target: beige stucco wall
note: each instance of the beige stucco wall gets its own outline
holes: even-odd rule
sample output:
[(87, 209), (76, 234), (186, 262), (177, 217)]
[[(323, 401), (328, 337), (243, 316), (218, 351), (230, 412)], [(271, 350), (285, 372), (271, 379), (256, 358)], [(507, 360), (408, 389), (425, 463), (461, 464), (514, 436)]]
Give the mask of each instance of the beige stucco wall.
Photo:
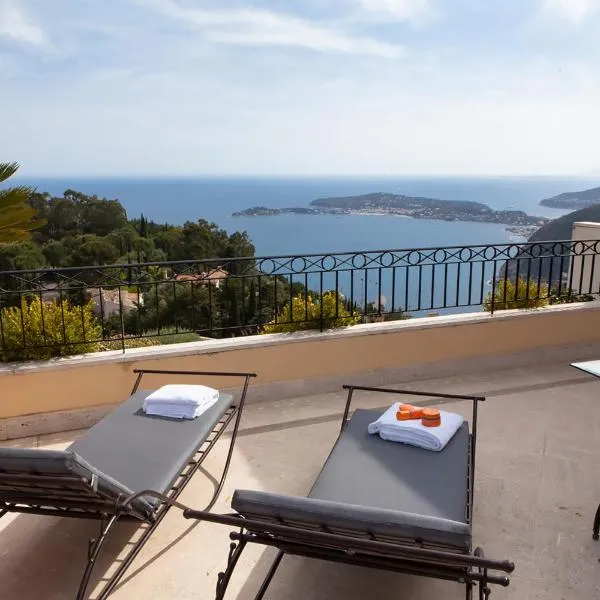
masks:
[[(190, 369), (214, 371), (250, 371), (258, 374), (256, 384), (354, 374), (394, 367), (408, 367), (412, 365), (511, 353), (534, 349), (600, 341), (600, 307), (596, 302), (528, 311), (508, 311), (491, 316), (487, 314), (459, 315), (359, 326), (327, 333), (261, 336), (128, 351), (126, 354), (108, 353), (51, 361), (41, 364), (11, 365), (0, 368), (0, 419), (10, 417), (110, 404), (126, 398), (134, 380), (133, 369), (139, 367), (183, 370)], [(152, 387), (168, 381), (149, 376), (142, 387)], [(206, 383), (223, 388), (231, 381), (214, 379)]]
[(574, 222), (572, 229), (572, 237), (573, 242), (584, 241), (588, 242), (586, 245), (588, 249), (583, 246), (575, 249), (581, 254), (572, 257), (569, 267), (569, 272), (567, 280), (575, 293), (590, 294), (598, 294), (600, 291), (600, 262), (595, 257), (597, 253), (595, 244), (591, 240), (600, 240), (600, 223), (590, 222)]

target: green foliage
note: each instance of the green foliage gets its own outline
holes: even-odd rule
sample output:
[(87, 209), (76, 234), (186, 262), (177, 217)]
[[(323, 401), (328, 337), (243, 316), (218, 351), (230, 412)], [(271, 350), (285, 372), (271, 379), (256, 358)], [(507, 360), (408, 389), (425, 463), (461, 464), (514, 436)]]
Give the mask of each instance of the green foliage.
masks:
[(49, 266), (55, 267), (66, 266), (68, 263), (69, 255), (69, 251), (65, 244), (55, 240), (51, 240), (42, 246), (42, 251)]
[[(190, 331), (210, 328), (215, 326), (214, 318), (217, 316), (218, 298), (215, 290), (211, 290), (212, 298), (209, 299), (208, 286), (200, 284), (193, 284), (188, 281), (171, 281), (158, 282), (150, 287), (148, 293), (144, 295), (144, 301), (142, 305), (128, 313), (124, 319), (126, 332), (138, 335), (154, 330), (160, 329), (162, 334), (166, 328), (175, 327), (179, 330)], [(209, 304), (212, 304), (214, 315), (209, 311)]]
[(79, 306), (73, 305), (66, 300), (59, 302), (44, 302), (39, 298), (27, 299), (22, 297), (20, 306), (4, 308), (0, 313), (2, 332), (0, 339), (0, 356), (3, 361), (40, 360), (61, 356), (97, 351), (102, 332), (93, 313), (92, 303)]
[(31, 241), (24, 241), (20, 242), (16, 242), (12, 244), (0, 245), (0, 271), (5, 270), (31, 270), (44, 267), (46, 263), (45, 254), (40, 246)]
[(210, 338), (205, 338), (194, 332), (190, 331), (187, 332), (179, 330), (173, 327), (168, 327), (164, 329), (145, 332), (145, 335), (151, 337), (146, 338), (156, 344), (165, 345), (180, 343), (194, 342)]
[(250, 257), (254, 255), (255, 249), (245, 232), (236, 232), (231, 235), (214, 224), (202, 219), (179, 226), (163, 225), (150, 221), (143, 215), (139, 218), (128, 221), (126, 211), (118, 200), (98, 197), (67, 189), (61, 197), (53, 197), (46, 193), (29, 193), (27, 210), (37, 212), (46, 222), (33, 236), (33, 241), (41, 247), (48, 265), (52, 267), (62, 267), (185, 260), (198, 260), (210, 258)]
[[(43, 225), (43, 221), (38, 216), (38, 211), (27, 202), (34, 191), (24, 185), (0, 190), (0, 244), (10, 243), (25, 240), (29, 238), (31, 231)], [(4, 182), (16, 173), (19, 167), (18, 163), (0, 163), (0, 183)]]
[(291, 304), (287, 303), (277, 317), (262, 328), (262, 333), (279, 333), (318, 329), (328, 329), (354, 325), (360, 322), (361, 318), (358, 312), (348, 310), (344, 298), (333, 291), (328, 291), (323, 294), (321, 298), (310, 295), (306, 296), (302, 294), (294, 297)]
[(106, 239), (93, 234), (87, 234), (74, 237), (69, 240), (67, 244), (70, 254), (69, 262), (70, 266), (109, 265), (115, 263), (119, 256), (118, 249)]
[(528, 282), (525, 278), (519, 277), (515, 283), (509, 279), (496, 281), (494, 294), (489, 293), (484, 302), (484, 311), (491, 311), (542, 307), (550, 304), (549, 295), (549, 289), (547, 284), (542, 282), (538, 285), (538, 281), (533, 279)]
[(126, 336), (122, 339), (119, 337), (110, 338), (99, 343), (98, 348), (99, 351), (106, 351), (127, 349), (156, 346), (160, 343), (155, 339), (147, 338), (139, 338)]
[(558, 304), (565, 304), (582, 302), (586, 302), (595, 300), (594, 296), (589, 294), (579, 294), (563, 290), (559, 293), (557, 288), (552, 288), (550, 295), (549, 303), (553, 305)]
[(144, 337), (133, 337), (127, 334), (123, 339), (116, 335), (99, 343), (98, 349), (103, 351), (110, 350), (118, 350), (134, 348), (148, 347), (200, 341), (209, 338), (205, 338), (193, 332), (182, 332), (177, 330), (173, 327), (168, 327), (163, 329), (143, 332)]

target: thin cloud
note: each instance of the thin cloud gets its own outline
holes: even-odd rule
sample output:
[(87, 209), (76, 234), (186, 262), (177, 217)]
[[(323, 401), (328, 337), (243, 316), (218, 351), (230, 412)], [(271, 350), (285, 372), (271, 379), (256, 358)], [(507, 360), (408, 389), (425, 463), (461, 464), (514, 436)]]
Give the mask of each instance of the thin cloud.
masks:
[(43, 30), (31, 20), (24, 10), (11, 0), (0, 0), (0, 38), (4, 37), (18, 43), (36, 46), (44, 46), (48, 40)]
[(415, 24), (419, 24), (432, 18), (437, 13), (430, 0), (358, 0), (359, 4), (361, 8), (375, 15), (380, 15), (387, 19), (392, 18), (397, 21), (406, 21)]
[(235, 45), (296, 47), (310, 49), (316, 51), (376, 56), (388, 58), (398, 58), (405, 54), (402, 46), (379, 41), (372, 38), (354, 35), (329, 27), (316, 24), (308, 20), (271, 11), (255, 9), (207, 10), (182, 7), (170, 0), (154, 1), (150, 6), (167, 16), (195, 26), (201, 30), (207, 40), (217, 43)]
[(568, 21), (574, 24), (581, 24), (583, 23), (600, 11), (600, 0), (542, 0), (541, 10), (544, 15)]

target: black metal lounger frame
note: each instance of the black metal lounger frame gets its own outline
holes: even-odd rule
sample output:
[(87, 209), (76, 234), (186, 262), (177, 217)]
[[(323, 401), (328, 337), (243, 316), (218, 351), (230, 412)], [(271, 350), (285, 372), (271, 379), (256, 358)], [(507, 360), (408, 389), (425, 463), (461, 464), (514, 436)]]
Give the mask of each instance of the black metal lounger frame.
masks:
[[(141, 492), (119, 502), (107, 497), (104, 511), (90, 509), (90, 499), (99, 497), (97, 490), (90, 494), (94, 482), (72, 476), (22, 475), (24, 482), (37, 492), (44, 491), (50, 497), (59, 498), (65, 493), (70, 500), (60, 501), (64, 508), (45, 507), (20, 501), (13, 504), (5, 502), (0, 507), (0, 518), (10, 512), (101, 520), (98, 537), (89, 539), (87, 561), (75, 600), (85, 599), (91, 575), (100, 552), (110, 532), (119, 521), (139, 522), (145, 529), (131, 546), (112, 576), (107, 580), (96, 599), (102, 600), (108, 597), (148, 539), (172, 506), (178, 505), (177, 499), (230, 423), (235, 419), (227, 456), (220, 478), (211, 499), (204, 510), (209, 511), (216, 501), (223, 487), (229, 468), (250, 381), (257, 374), (249, 373), (145, 369), (135, 369), (136, 379), (130, 395), (137, 392), (144, 374), (183, 376), (197, 376), (243, 378), (244, 382), (238, 404), (232, 404), (217, 423), (205, 441), (197, 449), (195, 454), (182, 470), (167, 494), (160, 494), (153, 491)], [(140, 496), (152, 496), (160, 500), (151, 518), (133, 509), (131, 502)], [(82, 497), (78, 500), (73, 498), (74, 493)]]
[[(191, 509), (176, 502), (184, 512), (184, 518), (197, 519), (238, 527), (240, 531), (229, 534), (232, 540), (225, 572), (219, 573), (216, 591), (216, 600), (223, 600), (235, 567), (247, 543), (255, 543), (278, 548), (278, 552), (258, 590), (255, 600), (262, 599), (285, 554), (290, 554), (403, 573), (461, 582), (465, 584), (467, 600), (473, 598), (473, 589), (477, 585), (480, 600), (486, 600), (491, 592), (489, 584), (509, 585), (509, 577), (492, 572), (497, 570), (508, 574), (514, 570), (514, 564), (510, 561), (501, 561), (486, 558), (481, 548), (470, 549), (466, 553), (426, 548), (414, 543), (392, 543), (378, 539), (374, 534), (362, 537), (332, 533), (325, 528), (318, 530), (291, 525), (282, 519), (275, 523), (269, 520), (247, 519), (238, 514), (220, 515)], [(470, 435), (467, 521), (470, 525), (472, 519), (477, 430), (477, 406), (485, 397), (447, 394), (347, 385), (343, 385), (348, 393), (340, 431), (340, 436), (348, 422), (353, 395), (356, 390), (393, 394), (408, 395), (450, 400), (472, 400), (472, 426)]]

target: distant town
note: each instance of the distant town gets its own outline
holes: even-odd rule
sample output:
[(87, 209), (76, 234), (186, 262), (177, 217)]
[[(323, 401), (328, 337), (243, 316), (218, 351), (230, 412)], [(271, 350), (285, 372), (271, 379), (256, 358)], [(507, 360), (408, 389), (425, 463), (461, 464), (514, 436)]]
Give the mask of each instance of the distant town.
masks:
[(288, 214), (318, 215), (323, 214), (346, 215), (394, 215), (404, 217), (433, 220), (479, 222), (505, 224), (511, 226), (508, 230), (518, 235), (528, 235), (551, 220), (545, 217), (533, 216), (519, 210), (505, 210), (497, 211), (482, 203), (467, 201), (444, 200), (385, 193), (374, 193), (365, 195), (317, 199), (311, 202), (309, 207), (270, 208), (262, 206), (255, 206), (232, 214), (236, 217), (246, 216), (261, 217)]

